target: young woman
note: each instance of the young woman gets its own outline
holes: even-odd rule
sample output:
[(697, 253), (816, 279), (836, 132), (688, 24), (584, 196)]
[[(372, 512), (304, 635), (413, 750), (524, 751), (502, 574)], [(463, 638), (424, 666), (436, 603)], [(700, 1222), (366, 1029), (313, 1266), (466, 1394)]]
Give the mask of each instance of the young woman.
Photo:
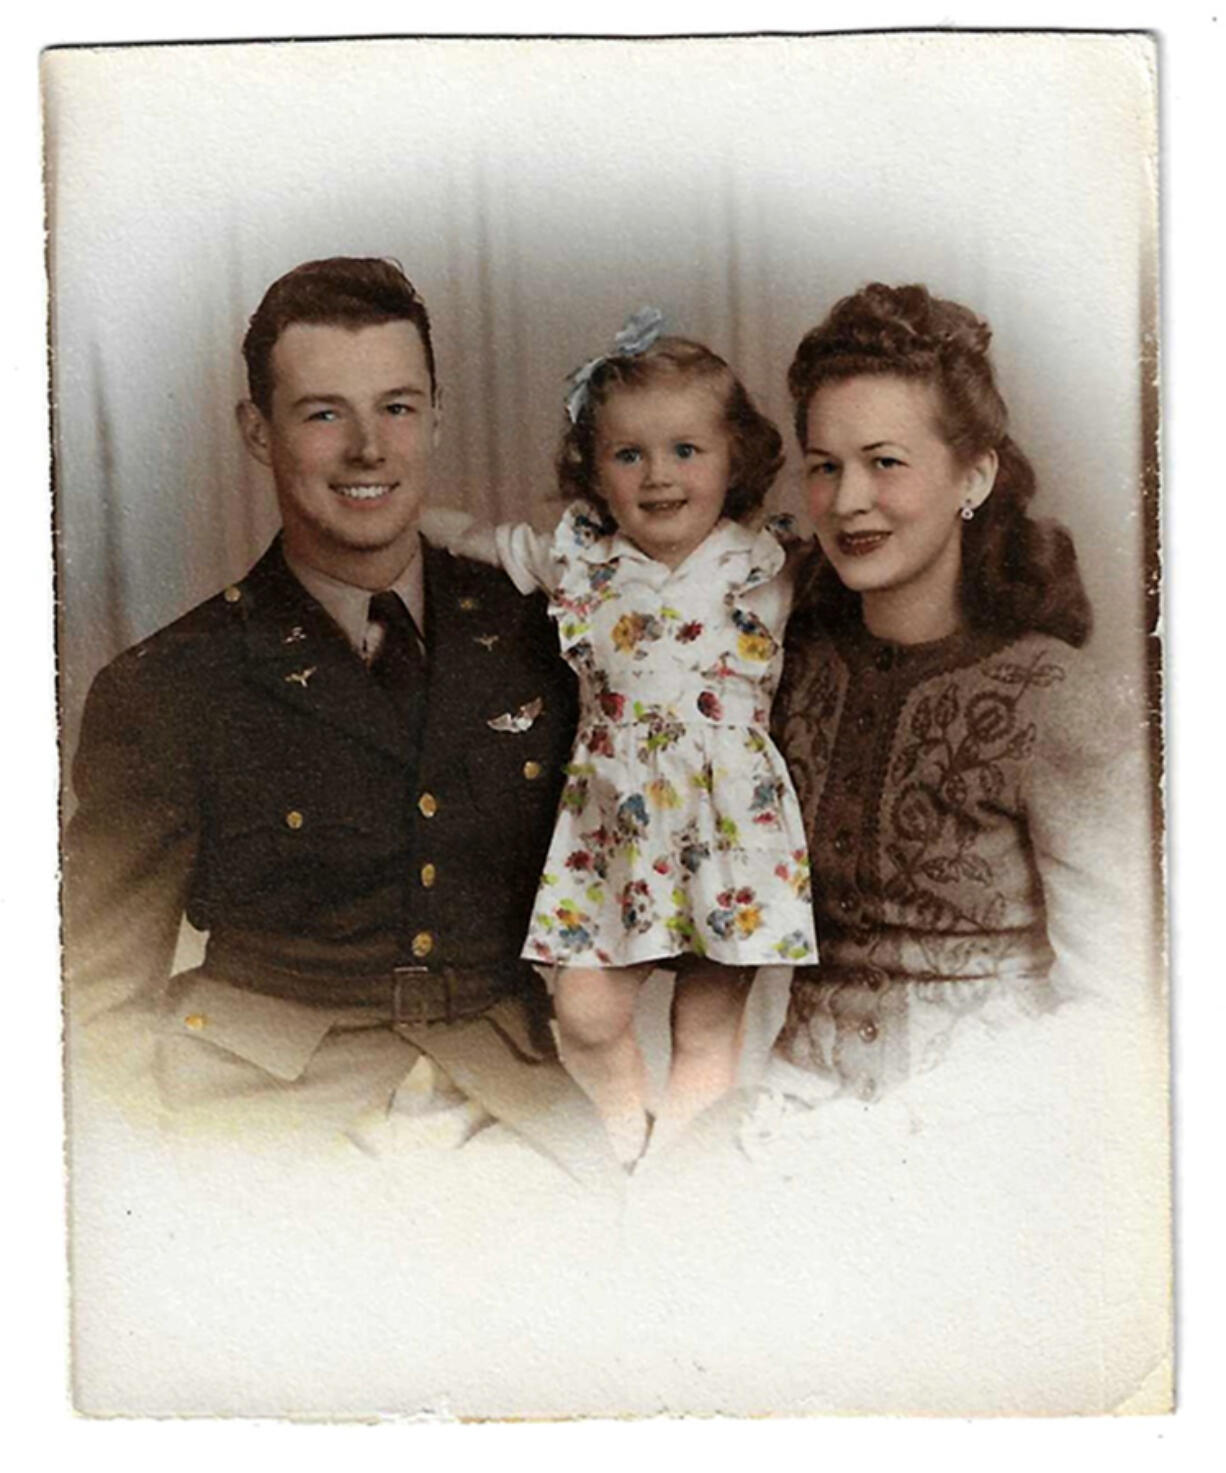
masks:
[(1092, 623), (1071, 538), (1065, 529), (1030, 517), (1034, 472), (1007, 432), (1006, 411), (988, 356), (989, 327), (965, 307), (932, 297), (924, 287), (871, 285), (842, 301), (800, 344), (788, 376), (820, 550), (800, 577), (773, 729), (797, 785), (810, 850), (821, 967), (797, 972), (779, 1053), (835, 1091), (865, 1100), (937, 1061), (968, 1013), (1040, 1012), (1079, 990), (1128, 985), (1139, 964), (1134, 922), (1144, 908), (1127, 875), (1148, 863), (1135, 840), (1119, 838), (1137, 818), (1137, 778), (1122, 775), (1138, 750), (1139, 723), (1080, 653)]

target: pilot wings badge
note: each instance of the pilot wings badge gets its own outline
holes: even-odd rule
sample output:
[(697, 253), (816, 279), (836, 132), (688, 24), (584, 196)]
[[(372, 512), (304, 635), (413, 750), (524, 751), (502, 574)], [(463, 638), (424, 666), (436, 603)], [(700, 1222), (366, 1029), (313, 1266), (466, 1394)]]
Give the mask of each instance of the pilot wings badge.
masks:
[(532, 701), (520, 707), (515, 714), (505, 713), (489, 719), (486, 724), (495, 731), (510, 733), (521, 733), (528, 730), (541, 714), (544, 708), (543, 698), (538, 697)]

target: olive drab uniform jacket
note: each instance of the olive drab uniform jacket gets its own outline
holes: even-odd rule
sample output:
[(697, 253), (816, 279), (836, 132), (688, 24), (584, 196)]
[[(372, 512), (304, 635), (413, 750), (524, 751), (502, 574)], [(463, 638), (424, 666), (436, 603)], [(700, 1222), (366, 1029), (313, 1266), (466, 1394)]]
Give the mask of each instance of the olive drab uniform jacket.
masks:
[(423, 545), (428, 670), (415, 721), (404, 722), (341, 631), (286, 567), (278, 540), (245, 579), (120, 656), (98, 675), (88, 698), (73, 776), (78, 804), (66, 836), (63, 871), (66, 962), (72, 1011), (78, 1018), (166, 988), (182, 916), (209, 935), (203, 970), (236, 987), (326, 1007), (386, 1002), (385, 979), (397, 969), (407, 994), (458, 972), (483, 975), (500, 988), (525, 975), (518, 961), (574, 730), (574, 693), (540, 598), (523, 598), (501, 572)]

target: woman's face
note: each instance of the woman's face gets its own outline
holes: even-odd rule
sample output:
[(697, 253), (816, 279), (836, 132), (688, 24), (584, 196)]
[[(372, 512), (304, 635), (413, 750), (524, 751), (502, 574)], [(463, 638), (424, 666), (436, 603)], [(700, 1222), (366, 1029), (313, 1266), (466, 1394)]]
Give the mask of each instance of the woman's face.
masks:
[(821, 546), (844, 585), (862, 595), (865, 622), (872, 633), (908, 644), (939, 638), (957, 628), (963, 505), (977, 509), (990, 493), (997, 465), (994, 451), (969, 466), (960, 465), (938, 430), (936, 390), (926, 382), (898, 377), (865, 375), (820, 386), (809, 402), (804, 450), (810, 504)]

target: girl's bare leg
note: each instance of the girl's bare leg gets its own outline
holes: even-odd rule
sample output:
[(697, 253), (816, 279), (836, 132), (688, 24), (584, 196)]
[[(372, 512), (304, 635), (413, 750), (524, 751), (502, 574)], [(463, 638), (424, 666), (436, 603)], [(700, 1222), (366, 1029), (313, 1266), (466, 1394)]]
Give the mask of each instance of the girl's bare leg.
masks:
[(752, 973), (714, 964), (703, 964), (682, 970), (677, 977), (672, 1010), (672, 1061), (665, 1103), (653, 1131), (653, 1146), (666, 1145), (680, 1136), (694, 1119), (734, 1087), (743, 1038), (745, 1005)]
[(643, 976), (641, 969), (606, 969), (562, 968), (558, 974), (554, 990), (554, 1005), (559, 1035), (559, 1051), (565, 1067), (596, 1107), (606, 1126), (614, 1152), (623, 1164), (633, 1164), (643, 1152), (647, 1135), (645, 1066), (634, 1031), (635, 1006)]

